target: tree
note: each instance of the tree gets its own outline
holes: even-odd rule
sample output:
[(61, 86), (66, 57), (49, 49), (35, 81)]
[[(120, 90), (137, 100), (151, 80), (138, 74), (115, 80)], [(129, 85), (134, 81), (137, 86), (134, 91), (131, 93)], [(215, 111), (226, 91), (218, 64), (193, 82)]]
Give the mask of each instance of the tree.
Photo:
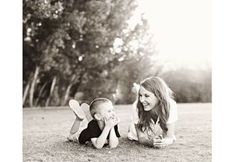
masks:
[[(133, 71), (128, 70), (127, 76), (131, 76), (131, 74), (136, 73), (131, 80), (137, 80), (138, 74), (142, 74), (141, 70), (148, 69), (143, 67), (145, 60), (149, 62), (152, 51), (149, 44), (150, 36), (145, 35), (148, 24), (146, 20), (142, 17), (132, 30), (128, 23), (137, 4), (135, 0), (108, 0), (104, 1), (86, 0), (71, 0), (67, 1), (63, 0), (42, 0), (34, 1), (24, 0), (23, 3), (23, 55), (24, 60), (23, 67), (24, 73), (23, 78), (24, 96), (25, 106), (29, 105), (29, 99), (27, 96), (28, 89), (32, 89), (30, 96), (36, 98), (31, 102), (30, 106), (45, 105), (65, 105), (69, 98), (73, 97), (78, 91), (84, 92), (86, 98), (90, 100), (96, 96), (111, 96), (116, 92), (117, 88), (116, 84), (118, 77), (114, 72), (125, 64), (127, 69), (134, 64)], [(122, 70), (119, 74), (123, 79)], [(135, 67), (139, 67), (137, 71)], [(33, 81), (33, 87), (31, 86)], [(131, 82), (128, 82), (125, 86)]]

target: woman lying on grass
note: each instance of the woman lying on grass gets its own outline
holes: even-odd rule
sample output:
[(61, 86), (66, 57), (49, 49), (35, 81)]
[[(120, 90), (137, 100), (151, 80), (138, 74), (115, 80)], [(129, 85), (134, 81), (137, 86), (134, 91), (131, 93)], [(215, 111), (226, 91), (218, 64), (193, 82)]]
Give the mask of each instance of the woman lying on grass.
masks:
[(134, 109), (132, 119), (129, 129), (128, 136), (129, 140), (135, 140), (142, 144), (158, 148), (163, 148), (171, 144), (176, 140), (175, 133), (175, 123), (177, 120), (177, 109), (176, 102), (172, 98), (172, 91), (162, 79), (158, 77), (151, 77), (153, 78), (148, 78), (141, 82), (140, 87), (137, 89), (138, 93), (138, 97), (134, 104), (133, 103)]

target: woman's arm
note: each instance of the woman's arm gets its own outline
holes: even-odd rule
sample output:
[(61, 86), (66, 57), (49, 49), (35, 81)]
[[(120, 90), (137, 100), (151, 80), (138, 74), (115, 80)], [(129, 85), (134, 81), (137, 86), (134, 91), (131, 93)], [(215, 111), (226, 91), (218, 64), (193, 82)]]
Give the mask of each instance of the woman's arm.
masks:
[(174, 138), (175, 136), (175, 123), (170, 123), (172, 124), (167, 124), (168, 131), (167, 132), (165, 136), (164, 134), (164, 138)]
[(166, 147), (168, 145), (172, 144), (174, 142), (175, 138), (175, 123), (170, 123), (172, 124), (167, 124), (167, 126), (168, 130), (166, 134), (163, 135), (163, 138), (158, 138), (154, 139), (154, 144), (153, 142), (154, 147), (161, 148)]
[(138, 129), (137, 124), (135, 124), (135, 126), (138, 138), (139, 143), (149, 146), (153, 146), (153, 140), (148, 138), (148, 137), (145, 133), (141, 132), (142, 131)]

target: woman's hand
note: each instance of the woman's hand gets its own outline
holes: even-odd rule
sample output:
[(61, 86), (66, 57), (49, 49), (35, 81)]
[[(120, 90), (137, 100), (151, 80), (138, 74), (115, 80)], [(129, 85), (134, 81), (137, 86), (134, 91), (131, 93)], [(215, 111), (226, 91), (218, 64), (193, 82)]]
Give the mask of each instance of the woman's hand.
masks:
[(155, 137), (153, 140), (153, 146), (157, 148), (164, 148), (169, 145), (173, 143), (175, 141), (174, 132), (175, 128), (175, 124), (173, 123), (171, 124), (167, 124), (168, 131), (167, 132), (165, 137), (164, 138), (161, 136)]
[(163, 148), (164, 148), (169, 145), (173, 143), (174, 141), (174, 139), (172, 138), (162, 138), (162, 136), (157, 136), (159, 137), (155, 137), (153, 140), (153, 146), (160, 149)]

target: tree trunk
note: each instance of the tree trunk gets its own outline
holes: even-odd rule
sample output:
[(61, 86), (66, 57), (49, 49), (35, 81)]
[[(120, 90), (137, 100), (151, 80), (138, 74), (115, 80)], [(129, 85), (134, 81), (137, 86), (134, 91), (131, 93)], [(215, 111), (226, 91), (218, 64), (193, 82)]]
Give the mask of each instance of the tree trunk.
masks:
[(29, 101), (30, 107), (33, 107), (34, 106), (33, 102), (34, 98), (34, 92), (37, 79), (39, 71), (39, 67), (36, 67), (36, 68), (33, 79), (31, 84), (30, 91), (30, 100)]
[(55, 87), (56, 81), (56, 77), (54, 77), (51, 85), (49, 97), (47, 98), (46, 105), (44, 106), (49, 106), (50, 101), (53, 93), (53, 91)]
[(27, 98), (29, 90), (30, 83), (29, 81), (24, 91), (23, 96), (23, 106), (24, 106), (26, 98)]
[(65, 106), (68, 100), (69, 95), (70, 91), (71, 88), (73, 84), (72, 83), (68, 85), (70, 86), (68, 86), (65, 94), (64, 99), (62, 103), (62, 106)]
[(35, 101), (35, 106), (37, 106), (39, 101), (40, 101), (40, 98), (48, 82), (45, 82), (47, 83), (43, 83), (45, 84), (41, 87), (37, 97)]

